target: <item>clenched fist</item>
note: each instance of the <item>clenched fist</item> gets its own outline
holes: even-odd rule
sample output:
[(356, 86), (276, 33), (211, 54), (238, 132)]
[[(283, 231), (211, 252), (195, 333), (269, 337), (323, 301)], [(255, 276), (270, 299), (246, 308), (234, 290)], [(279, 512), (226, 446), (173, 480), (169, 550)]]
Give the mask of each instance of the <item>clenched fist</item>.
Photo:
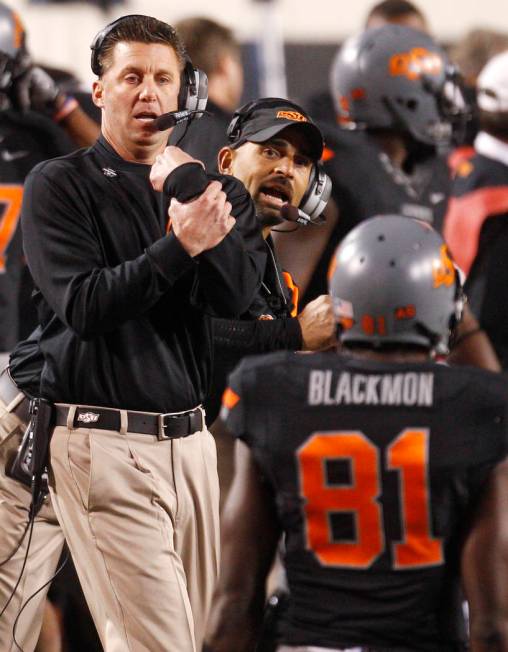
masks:
[(221, 185), (218, 181), (212, 181), (198, 198), (184, 204), (172, 198), (169, 209), (169, 215), (173, 232), (189, 255), (193, 257), (219, 244), (234, 226), (236, 221), (231, 215), (231, 204), (227, 201)]
[(303, 345), (303, 349), (309, 351), (323, 350), (335, 346), (337, 342), (336, 335), (336, 321), (334, 315), (332, 299), (330, 295), (321, 295), (307, 305), (297, 318), (299, 322), (302, 331)]

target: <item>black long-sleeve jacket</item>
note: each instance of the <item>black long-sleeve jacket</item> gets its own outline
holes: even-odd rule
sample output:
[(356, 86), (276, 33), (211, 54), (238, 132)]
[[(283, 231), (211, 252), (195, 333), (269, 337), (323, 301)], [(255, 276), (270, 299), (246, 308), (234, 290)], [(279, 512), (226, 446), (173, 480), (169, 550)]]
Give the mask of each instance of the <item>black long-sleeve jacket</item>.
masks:
[[(149, 180), (150, 166), (124, 161), (101, 137), (93, 147), (38, 165), (27, 178), (22, 214), (22, 226), (26, 259), (38, 289), (39, 315), (43, 329), (40, 344), (45, 360), (41, 381), (41, 394), (54, 401), (116, 407), (153, 412), (169, 412), (188, 409), (201, 402), (208, 386), (211, 360), (209, 315), (235, 318), (248, 308), (259, 286), (265, 262), (265, 248), (257, 226), (253, 204), (243, 185), (229, 176), (221, 178), (238, 223), (219, 245), (191, 259), (172, 233), (165, 235), (169, 197), (152, 190)], [(187, 174), (196, 175), (193, 166), (188, 166)]]

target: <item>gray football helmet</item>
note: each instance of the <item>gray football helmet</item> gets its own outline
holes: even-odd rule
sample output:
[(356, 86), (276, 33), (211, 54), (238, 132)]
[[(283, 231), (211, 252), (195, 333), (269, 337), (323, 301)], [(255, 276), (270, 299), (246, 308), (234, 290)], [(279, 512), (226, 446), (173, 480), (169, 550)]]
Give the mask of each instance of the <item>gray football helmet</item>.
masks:
[(6, 5), (0, 1), (0, 90), (4, 91), (8, 89), (12, 80), (24, 71), (29, 64), (29, 56), (26, 49), (26, 34), (22, 23), (18, 15)]
[(337, 321), (341, 325), (340, 340), (344, 343), (364, 343), (376, 348), (386, 345), (415, 345), (440, 353), (447, 352), (450, 335), (461, 317), (463, 306), (463, 297), (459, 273), (450, 257), (447, 247), (442, 238), (426, 222), (398, 215), (381, 215), (364, 221), (349, 233), (340, 244), (332, 260), (329, 278), (329, 291), (333, 298)]
[(431, 145), (448, 144), (452, 139), (455, 127), (462, 126), (469, 115), (462, 91), (458, 70), (450, 64), (444, 51), (426, 34), (401, 25), (389, 24), (379, 28), (367, 30), (347, 40), (335, 56), (330, 75), (330, 86), (340, 125), (351, 129), (394, 129), (408, 133), (417, 141)]

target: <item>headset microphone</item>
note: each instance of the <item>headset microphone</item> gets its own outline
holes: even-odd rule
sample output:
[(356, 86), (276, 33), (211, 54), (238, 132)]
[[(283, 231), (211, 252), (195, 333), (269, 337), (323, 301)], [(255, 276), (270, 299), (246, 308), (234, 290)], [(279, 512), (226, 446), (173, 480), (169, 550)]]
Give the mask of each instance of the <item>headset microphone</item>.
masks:
[(280, 208), (280, 215), (284, 220), (297, 223), (304, 226), (308, 226), (310, 224), (318, 225), (324, 223), (325, 219), (321, 216), (313, 218), (297, 207), (287, 203)]
[(161, 115), (154, 120), (154, 125), (158, 131), (163, 131), (181, 123), (190, 120), (194, 115), (198, 114), (202, 115), (209, 112), (202, 110), (189, 110), (185, 109), (185, 110), (169, 112)]

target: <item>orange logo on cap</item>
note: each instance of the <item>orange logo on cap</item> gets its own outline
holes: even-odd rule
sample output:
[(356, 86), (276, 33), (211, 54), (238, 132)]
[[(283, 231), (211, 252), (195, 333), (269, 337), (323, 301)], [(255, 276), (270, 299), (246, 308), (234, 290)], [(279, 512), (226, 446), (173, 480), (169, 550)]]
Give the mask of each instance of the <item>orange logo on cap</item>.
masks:
[(389, 73), (393, 76), (405, 76), (410, 80), (414, 80), (418, 79), (423, 75), (432, 75), (436, 76), (440, 74), (442, 70), (443, 64), (441, 57), (437, 53), (429, 51), (425, 48), (419, 47), (410, 50), (409, 52), (399, 53), (392, 55), (389, 61)]
[(281, 110), (283, 111), (278, 111), (276, 117), (279, 118), (283, 118), (295, 121), (302, 122), (308, 122), (308, 119), (300, 113), (295, 111), (287, 111)]
[(432, 271), (434, 282), (432, 287), (437, 288), (443, 285), (450, 287), (455, 281), (456, 272), (455, 267), (449, 255), (447, 247), (444, 243), (440, 249), (440, 261), (433, 261), (433, 273)]

